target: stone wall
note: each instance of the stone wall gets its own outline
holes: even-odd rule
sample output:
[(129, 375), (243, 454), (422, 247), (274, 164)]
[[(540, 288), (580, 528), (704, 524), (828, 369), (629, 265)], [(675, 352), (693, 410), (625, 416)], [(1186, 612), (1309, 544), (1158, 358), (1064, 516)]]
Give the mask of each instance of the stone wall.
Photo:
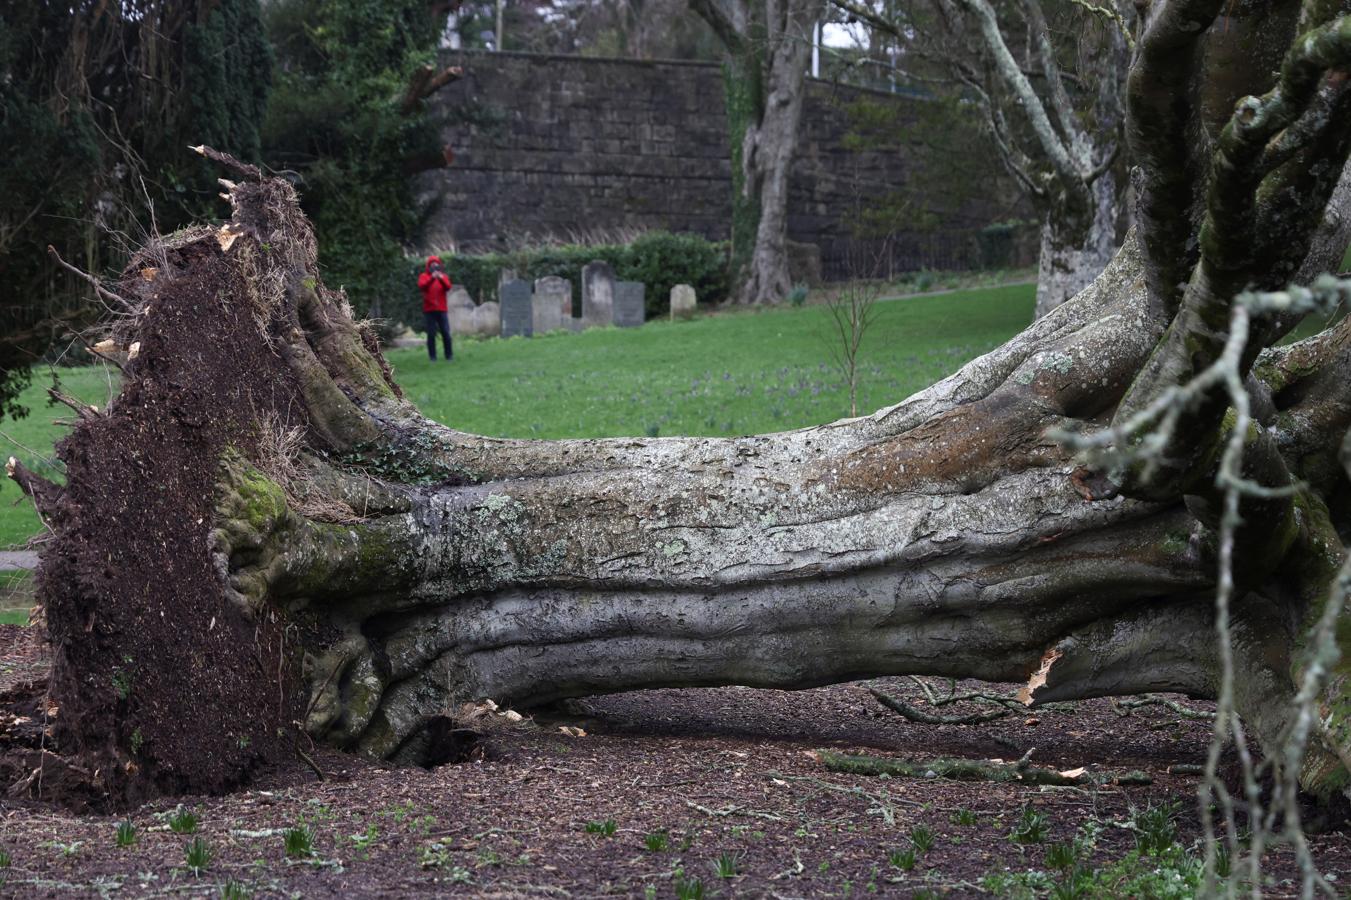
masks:
[[(467, 250), (502, 249), (546, 236), (571, 238), (632, 228), (695, 232), (719, 240), (729, 236), (731, 181), (721, 67), (704, 63), (602, 59), (531, 54), (455, 51), (443, 61), (464, 66), (466, 77), (442, 90), (436, 100), (448, 120), (443, 136), (456, 155), (452, 166), (420, 177), (422, 197), (438, 201), (427, 230), (429, 246)], [(902, 190), (922, 195), (923, 173), (903, 149), (862, 152), (846, 148), (847, 105), (862, 95), (906, 108), (927, 101), (812, 81), (804, 108), (802, 138), (791, 178), (790, 239), (821, 246), (826, 277), (841, 277), (847, 253), (847, 227), (863, 202)], [(901, 235), (895, 261), (897, 268), (960, 268), (975, 263), (974, 230), (1009, 214), (1008, 207), (991, 201), (976, 208), (943, 211), (940, 234)]]

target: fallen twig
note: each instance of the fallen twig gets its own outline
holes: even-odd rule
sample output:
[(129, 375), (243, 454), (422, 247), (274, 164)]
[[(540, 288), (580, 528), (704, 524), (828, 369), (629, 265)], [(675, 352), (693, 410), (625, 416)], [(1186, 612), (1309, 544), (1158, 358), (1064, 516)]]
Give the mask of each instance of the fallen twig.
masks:
[(938, 777), (959, 780), (978, 780), (999, 783), (1018, 783), (1060, 786), (1073, 786), (1098, 783), (1133, 784), (1151, 784), (1153, 779), (1138, 771), (1112, 776), (1093, 775), (1081, 769), (1064, 773), (1054, 770), (1026, 765), (1032, 750), (1016, 763), (1010, 763), (949, 758), (937, 758), (918, 762), (859, 754), (846, 754), (828, 750), (818, 750), (813, 754), (829, 771), (858, 775), (884, 775), (895, 777), (928, 778)]
[[(1010, 715), (1012, 710), (1004, 708), (962, 716), (945, 716), (925, 712), (900, 700), (875, 689), (870, 689), (870, 693), (884, 706), (909, 720), (925, 724), (942, 725), (963, 725), (980, 724), (996, 720)], [(932, 701), (930, 705), (942, 705)]]
[(1130, 715), (1130, 710), (1155, 705), (1161, 705), (1178, 715), (1186, 719), (1213, 721), (1215, 717), (1214, 712), (1191, 710), (1172, 700), (1147, 694), (1145, 697), (1136, 699), (1113, 699), (1112, 704), (1114, 712), (1123, 717)]
[(739, 815), (760, 818), (772, 821), (784, 821), (783, 817), (775, 814), (746, 809), (738, 805), (730, 805), (720, 810), (715, 810), (701, 805), (690, 800), (686, 800), (686, 805), (695, 810), (710, 816), (723, 817), (734, 815)]

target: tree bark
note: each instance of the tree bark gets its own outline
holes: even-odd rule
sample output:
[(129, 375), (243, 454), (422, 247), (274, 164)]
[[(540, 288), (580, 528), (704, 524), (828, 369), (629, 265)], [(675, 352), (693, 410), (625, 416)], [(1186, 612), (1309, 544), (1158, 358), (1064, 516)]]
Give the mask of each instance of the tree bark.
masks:
[[(1086, 498), (1071, 457), (1043, 435), (1046, 427), (1107, 412), (1163, 334), (1164, 318), (1151, 314), (1133, 242), (1092, 286), (1019, 337), (926, 391), (871, 416), (785, 434), (735, 439), (632, 439), (544, 442), (480, 438), (428, 421), (397, 394), (378, 352), (313, 272), (312, 240), (283, 182), (238, 184), (233, 225), (154, 252), (163, 260), (152, 282), (131, 271), (120, 292), (145, 304), (135, 329), (143, 344), (116, 404), (61, 445), (72, 479), (59, 499), (35, 494), (58, 534), (44, 552), (40, 576), (55, 644), (63, 741), (91, 757), (113, 792), (232, 785), (269, 754), (285, 753), (300, 722), (308, 738), (406, 762), (428, 759), (430, 726), (461, 702), (486, 697), (517, 706), (640, 687), (734, 684), (795, 688), (879, 674), (928, 674), (1029, 682), (1029, 702), (1161, 689), (1213, 696), (1216, 672), (1209, 628), (1214, 565), (1209, 530), (1183, 503)], [(1248, 633), (1245, 708), (1260, 735), (1280, 732), (1292, 682), (1279, 663), (1292, 637), (1265, 617), (1274, 600), (1255, 598), (1239, 623)], [(194, 414), (185, 399), (211, 393), (229, 359), (243, 356), (271, 385), (240, 375), (247, 389)], [(204, 370), (169, 341), (189, 310), (205, 344), (232, 348)], [(129, 519), (192, 538), (166, 557), (155, 540), (129, 543), (115, 523)], [(135, 627), (172, 609), (178, 645), (148, 645)], [(205, 464), (213, 488), (200, 504), (163, 494)], [(1345, 746), (1323, 751), (1321, 785), (1344, 771)], [(196, 772), (204, 741), (216, 754), (210, 780)], [(203, 710), (195, 692), (209, 686), (223, 701)], [(204, 280), (227, 288), (204, 301), (193, 288)], [(130, 671), (132, 688), (118, 696), (119, 673)], [(92, 714), (114, 702), (119, 722)], [(191, 749), (165, 732), (193, 732)], [(153, 448), (136, 437), (153, 426)]]

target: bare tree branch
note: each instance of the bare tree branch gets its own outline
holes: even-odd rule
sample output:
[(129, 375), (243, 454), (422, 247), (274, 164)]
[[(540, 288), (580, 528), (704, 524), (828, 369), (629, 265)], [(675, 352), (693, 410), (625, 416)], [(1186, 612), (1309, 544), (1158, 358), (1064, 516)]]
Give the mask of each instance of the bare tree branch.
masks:
[(1079, 170), (1069, 150), (1056, 132), (1046, 112), (1045, 106), (1012, 55), (1000, 31), (995, 11), (986, 0), (955, 0), (958, 4), (974, 17), (981, 33), (986, 50), (1001, 80), (1009, 91), (1015, 96), (1052, 168), (1068, 189), (1082, 187), (1084, 173)]
[(1080, 127), (1071, 101), (1065, 88), (1050, 39), (1050, 31), (1039, 0), (1022, 0), (1022, 7), (1028, 23), (1028, 37), (1036, 52), (1046, 81), (1051, 108), (1069, 145), (1069, 149), (1079, 172), (1085, 171), (1090, 161), (1085, 158), (1091, 143)]

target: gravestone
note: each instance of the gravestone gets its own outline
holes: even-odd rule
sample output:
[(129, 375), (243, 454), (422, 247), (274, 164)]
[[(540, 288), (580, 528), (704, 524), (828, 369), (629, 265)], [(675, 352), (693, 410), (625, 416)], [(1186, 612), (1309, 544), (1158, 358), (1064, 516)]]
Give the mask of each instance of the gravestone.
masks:
[(670, 319), (690, 319), (695, 315), (697, 304), (695, 289), (690, 285), (684, 284), (677, 284), (672, 287), (670, 293)]
[(475, 333), (474, 322), (475, 305), (469, 293), (463, 287), (456, 285), (447, 296), (447, 310), (450, 329), (453, 335), (471, 334)]
[(500, 299), (501, 337), (509, 337), (519, 335), (530, 337), (533, 332), (532, 292), (529, 282), (517, 279), (503, 282), (499, 288)]
[(536, 335), (562, 329), (566, 320), (571, 319), (572, 290), (570, 281), (557, 276), (546, 276), (535, 281), (534, 289), (533, 330)]
[(645, 284), (638, 282), (629, 282), (621, 281), (614, 284), (613, 299), (613, 323), (619, 327), (638, 327), (643, 325), (645, 320)]
[(613, 308), (614, 300), (614, 275), (612, 267), (607, 263), (600, 261), (594, 261), (584, 266), (582, 273), (582, 318), (584, 328), (607, 326), (613, 324), (614, 318)]
[(488, 301), (474, 308), (473, 313), (473, 333), (483, 336), (495, 336), (500, 334), (501, 326), (499, 303), (492, 301)]

